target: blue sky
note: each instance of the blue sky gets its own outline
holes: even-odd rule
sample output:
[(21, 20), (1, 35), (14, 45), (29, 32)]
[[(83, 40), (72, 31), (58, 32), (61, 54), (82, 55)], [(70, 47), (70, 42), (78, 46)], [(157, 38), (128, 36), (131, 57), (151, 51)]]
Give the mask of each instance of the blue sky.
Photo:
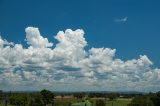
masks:
[[(64, 30), (68, 28), (75, 29), (79, 28), (84, 30), (86, 34), (84, 35), (89, 43), (89, 46), (100, 47), (107, 47), (116, 48), (118, 52), (117, 51), (117, 56), (122, 58), (126, 60), (126, 59), (130, 59), (135, 58), (140, 54), (144, 54), (148, 55), (150, 59), (154, 62), (158, 68), (160, 64), (159, 59), (160, 49), (158, 49), (159, 45), (160, 33), (159, 26), (160, 28), (160, 17), (159, 13), (160, 9), (159, 5), (160, 3), (158, 0), (136, 0), (132, 1), (124, 0), (89, 0), (66, 0), (41, 0), (43, 1), (35, 0), (14, 0), (16, 1), (8, 0), (0, 0), (0, 11), (1, 15), (0, 22), (0, 28), (1, 36), (10, 41), (19, 42), (23, 43), (25, 36), (24, 29), (28, 26), (32, 26), (39, 27), (43, 35), (51, 39), (59, 30)], [(127, 22), (114, 22), (115, 19), (123, 18), (128, 17)]]
[[(0, 0), (0, 29), (1, 37), (9, 42), (20, 43), (26, 48), (29, 46), (24, 39), (26, 39), (26, 34), (25, 30), (28, 26), (37, 27), (39, 28), (40, 32), (43, 37), (48, 38), (49, 42), (53, 42), (55, 47), (57, 40), (52, 37), (56, 36), (58, 31), (65, 31), (66, 29), (70, 29), (74, 30), (79, 29), (83, 29), (85, 33), (84, 38), (86, 39), (88, 46), (85, 46), (85, 50), (89, 50), (93, 47), (98, 48), (102, 47), (116, 49), (115, 58), (119, 58), (123, 61), (139, 58), (139, 55), (146, 55), (154, 64), (150, 68), (159, 68), (160, 64), (159, 60), (160, 48), (159, 50), (160, 29), (160, 1), (156, 0), (108, 0), (33, 0)], [(28, 39), (28, 44), (33, 45)]]

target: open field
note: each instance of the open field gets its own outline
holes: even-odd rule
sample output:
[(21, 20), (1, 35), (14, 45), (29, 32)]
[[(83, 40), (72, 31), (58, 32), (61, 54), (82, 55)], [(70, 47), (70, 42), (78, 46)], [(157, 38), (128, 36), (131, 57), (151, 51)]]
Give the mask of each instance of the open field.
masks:
[(114, 101), (107, 101), (106, 106), (126, 106), (132, 101), (128, 100), (118, 100)]
[[(116, 99), (118, 100), (111, 101), (107, 100), (106, 102), (106, 106), (127, 106), (131, 101), (131, 99)], [(71, 99), (56, 99), (55, 101), (55, 105), (58, 106), (67, 106), (71, 103), (72, 104), (73, 103), (77, 103), (83, 101), (79, 99), (73, 99), (75, 98)], [(93, 98), (89, 100), (93, 103), (93, 106), (96, 106), (96, 100), (100, 98)], [(101, 97), (100, 99), (102, 99)]]
[[(131, 101), (131, 99), (116, 99), (118, 100), (111, 101), (107, 100), (106, 102), (106, 106), (127, 106)], [(94, 105), (95, 105), (96, 99), (93, 100), (95, 101), (92, 100), (90, 101), (93, 101)]]
[[(55, 106), (69, 106), (69, 104), (76, 103), (78, 103), (82, 101), (83, 100), (77, 99), (73, 99), (75, 98), (69, 99), (65, 99), (67, 98), (63, 99), (56, 99), (55, 102)], [(131, 99), (119, 99), (112, 101), (108, 101), (107, 99), (106, 103), (106, 106), (127, 106), (131, 101)], [(93, 106), (96, 106), (96, 100), (99, 98), (93, 98), (95, 99), (90, 99), (90, 100), (93, 104)], [(0, 104), (0, 106), (5, 106), (2, 104)], [(6, 106), (12, 106), (14, 105), (9, 105), (9, 104)]]

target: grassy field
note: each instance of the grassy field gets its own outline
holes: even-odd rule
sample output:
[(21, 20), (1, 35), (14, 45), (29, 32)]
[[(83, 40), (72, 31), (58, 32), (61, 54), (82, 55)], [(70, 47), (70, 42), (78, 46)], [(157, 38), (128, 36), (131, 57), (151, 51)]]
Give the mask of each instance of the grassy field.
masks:
[[(107, 100), (106, 102), (106, 106), (127, 106), (131, 101), (131, 99), (116, 99), (118, 100), (111, 101)], [(71, 104), (76, 103), (81, 103), (82, 100), (72, 99), (56, 99), (55, 101), (55, 105), (58, 106), (68, 106), (71, 102)], [(100, 98), (94, 98), (89, 100), (93, 103), (93, 106), (96, 106), (96, 100)]]
[(55, 106), (66, 106), (70, 104), (71, 103), (80, 102), (76, 99), (56, 99), (55, 102)]
[(121, 100), (117, 100), (115, 101), (107, 101), (106, 106), (127, 106), (130, 102), (131, 101)]
[[(55, 102), (55, 106), (69, 106), (69, 104), (80, 103), (83, 101), (79, 99), (75, 99), (73, 98), (71, 99), (56, 99)], [(116, 99), (118, 100), (111, 101), (107, 100), (106, 102), (106, 106), (127, 106), (131, 101), (131, 99)], [(93, 106), (96, 106), (96, 100), (99, 99), (103, 99), (101, 98), (94, 98), (89, 100), (93, 103)], [(5, 106), (1, 104), (0, 104), (0, 106)], [(6, 105), (9, 106), (13, 106), (11, 105)]]
[[(131, 101), (131, 99), (116, 99), (118, 100), (111, 101), (107, 100), (106, 102), (106, 106), (127, 106)], [(92, 98), (91, 100), (94, 104), (94, 106), (96, 106), (95, 103), (96, 105), (95, 101), (96, 103), (96, 99), (93, 100)]]

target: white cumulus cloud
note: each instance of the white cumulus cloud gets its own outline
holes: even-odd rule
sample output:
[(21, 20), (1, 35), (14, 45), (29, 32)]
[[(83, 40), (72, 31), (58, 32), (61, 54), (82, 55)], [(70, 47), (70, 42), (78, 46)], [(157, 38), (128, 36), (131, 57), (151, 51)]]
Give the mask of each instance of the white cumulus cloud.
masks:
[(27, 44), (28, 44), (36, 48), (46, 47), (50, 47), (54, 44), (53, 43), (49, 43), (48, 39), (46, 38), (44, 38), (41, 36), (39, 31), (38, 28), (28, 27), (25, 29), (26, 34), (26, 38)]
[(125, 90), (148, 91), (156, 91), (160, 89), (160, 85), (158, 84), (160, 81), (160, 69), (152, 67), (153, 63), (146, 55), (141, 55), (136, 59), (132, 59), (125, 61), (115, 57), (116, 53), (116, 49), (108, 48), (92, 48), (88, 50), (84, 50), (87, 45), (87, 42), (84, 37), (84, 31), (80, 29), (74, 31), (68, 28), (66, 31), (59, 31), (54, 38), (59, 42), (53, 47), (53, 42), (49, 42), (49, 40), (41, 35), (38, 28), (33, 27), (29, 27), (25, 29), (26, 33), (26, 42), (29, 47), (25, 48), (20, 44), (15, 44), (4, 39), (0, 38), (0, 89), (7, 90), (37, 90), (45, 88), (53, 90), (77, 90), (81, 91), (86, 90)]

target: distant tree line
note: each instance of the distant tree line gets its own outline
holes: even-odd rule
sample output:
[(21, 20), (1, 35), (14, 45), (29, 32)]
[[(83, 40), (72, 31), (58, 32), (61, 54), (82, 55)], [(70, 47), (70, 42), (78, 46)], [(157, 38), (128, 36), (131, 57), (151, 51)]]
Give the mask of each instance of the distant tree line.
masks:
[(44, 90), (46, 89), (43, 90), (39, 92), (29, 93), (22, 93), (6, 92), (0, 91), (0, 101), (3, 102), (4, 106), (7, 106), (9, 104), (16, 106), (46, 106), (47, 104), (51, 104), (49, 105), (54, 106), (54, 93), (48, 90)]
[(16, 106), (47, 106), (48, 104), (51, 106), (55, 106), (55, 104), (56, 104), (54, 100), (55, 94), (57, 95), (61, 95), (63, 97), (67, 95), (71, 95), (75, 98), (81, 100), (87, 97), (89, 101), (89, 98), (99, 98), (97, 99), (96, 100), (96, 106), (105, 106), (108, 99), (110, 101), (115, 101), (116, 99), (120, 97), (127, 98), (132, 98), (132, 100), (130, 104), (127, 106), (160, 106), (160, 92), (155, 93), (143, 94), (122, 94), (114, 92), (109, 92), (105, 93), (99, 92), (83, 92), (65, 93), (54, 93), (48, 90), (45, 89), (39, 92), (24, 93), (22, 92), (2, 92), (4, 91), (0, 90), (0, 102), (3, 103), (3, 106), (7, 106), (9, 104)]
[(156, 92), (158, 93), (150, 93), (146, 95), (141, 95), (134, 97), (130, 104), (127, 106), (160, 106), (160, 92)]

